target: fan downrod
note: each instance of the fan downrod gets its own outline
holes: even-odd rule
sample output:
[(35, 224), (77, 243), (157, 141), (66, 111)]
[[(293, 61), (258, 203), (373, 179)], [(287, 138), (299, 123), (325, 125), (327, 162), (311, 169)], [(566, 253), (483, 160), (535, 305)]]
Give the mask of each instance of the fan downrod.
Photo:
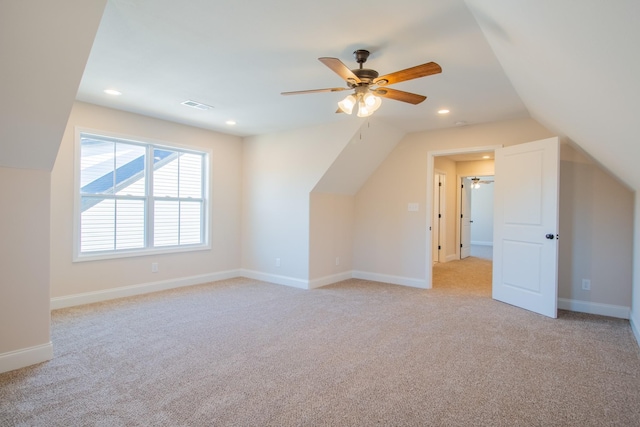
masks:
[(362, 49), (353, 52), (353, 54), (355, 58), (357, 63), (360, 64), (360, 68), (362, 68), (362, 64), (366, 62), (370, 54), (370, 52), (366, 50)]

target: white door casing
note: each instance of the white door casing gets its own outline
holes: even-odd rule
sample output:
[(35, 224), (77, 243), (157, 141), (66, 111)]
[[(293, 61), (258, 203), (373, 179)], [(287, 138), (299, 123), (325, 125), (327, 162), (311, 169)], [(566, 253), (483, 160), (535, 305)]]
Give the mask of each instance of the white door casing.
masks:
[(444, 239), (444, 227), (445, 223), (444, 219), (445, 205), (445, 174), (438, 172), (436, 172), (434, 176), (434, 195), (432, 219), (433, 228), (432, 237), (432, 254), (433, 262), (445, 262)]
[(471, 242), (471, 180), (465, 177), (461, 179), (461, 192), (460, 209), (461, 213), (460, 218), (460, 260), (470, 256)]
[(434, 263), (439, 262), (439, 239), (440, 231), (439, 227), (440, 197), (440, 187), (439, 174), (436, 173), (434, 176), (434, 186), (433, 193), (434, 197), (433, 201), (432, 224), (432, 259)]
[(553, 318), (557, 318), (557, 298), (558, 244), (557, 238), (558, 222), (559, 145), (558, 137), (502, 148), (495, 151), (494, 215), (493, 298)]

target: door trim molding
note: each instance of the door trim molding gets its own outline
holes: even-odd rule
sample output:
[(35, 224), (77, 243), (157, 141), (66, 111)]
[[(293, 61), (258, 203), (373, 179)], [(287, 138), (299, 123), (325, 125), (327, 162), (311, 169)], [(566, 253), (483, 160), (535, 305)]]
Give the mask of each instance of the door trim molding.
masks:
[(558, 309), (566, 310), (591, 314), (606, 316), (624, 319), (630, 319), (630, 307), (585, 301), (562, 298), (558, 298)]

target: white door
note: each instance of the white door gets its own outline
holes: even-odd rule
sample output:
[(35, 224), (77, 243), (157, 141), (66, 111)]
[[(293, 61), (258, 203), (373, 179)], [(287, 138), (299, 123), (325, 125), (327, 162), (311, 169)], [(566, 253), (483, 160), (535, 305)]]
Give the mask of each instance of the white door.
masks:
[(434, 176), (434, 189), (433, 193), (434, 197), (432, 219), (432, 253), (433, 263), (439, 262), (440, 246), (440, 235), (441, 205), (441, 191), (442, 185), (441, 181), (442, 175), (436, 173)]
[(557, 318), (558, 200), (559, 162), (559, 147), (558, 138), (551, 138), (495, 150), (494, 229), (493, 285), (493, 298), (553, 318)]
[(460, 258), (463, 259), (470, 256), (471, 243), (471, 187), (472, 181), (468, 178), (462, 178), (461, 191), (461, 210), (460, 233), (461, 240), (460, 241)]

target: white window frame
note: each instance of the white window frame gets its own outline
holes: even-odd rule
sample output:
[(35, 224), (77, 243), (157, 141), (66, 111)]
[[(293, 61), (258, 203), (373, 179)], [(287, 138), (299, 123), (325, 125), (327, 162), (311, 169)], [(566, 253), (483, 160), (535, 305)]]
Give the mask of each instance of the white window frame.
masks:
[[(73, 241), (73, 262), (93, 261), (106, 259), (125, 258), (158, 254), (176, 253), (207, 250), (211, 250), (210, 225), (211, 206), (210, 189), (211, 163), (212, 153), (210, 149), (151, 139), (145, 137), (125, 135), (112, 132), (81, 127), (75, 127), (74, 165), (74, 196)], [(145, 214), (145, 248), (133, 249), (125, 249), (106, 251), (81, 253), (81, 235), (80, 231), (81, 221), (81, 199), (80, 187), (81, 143), (81, 138), (83, 134), (117, 140), (125, 143), (157, 148), (202, 154), (204, 158), (202, 174), (203, 202), (202, 229), (202, 243), (173, 246), (154, 247), (149, 244), (153, 241), (153, 229), (150, 225), (153, 221), (153, 209), (155, 197), (152, 192), (152, 173), (147, 173), (145, 177), (147, 190), (145, 196), (120, 196), (119, 198), (143, 199), (147, 200)], [(153, 166), (151, 157), (147, 156), (146, 170), (151, 170)], [(176, 200), (177, 198), (163, 198), (158, 200)]]

